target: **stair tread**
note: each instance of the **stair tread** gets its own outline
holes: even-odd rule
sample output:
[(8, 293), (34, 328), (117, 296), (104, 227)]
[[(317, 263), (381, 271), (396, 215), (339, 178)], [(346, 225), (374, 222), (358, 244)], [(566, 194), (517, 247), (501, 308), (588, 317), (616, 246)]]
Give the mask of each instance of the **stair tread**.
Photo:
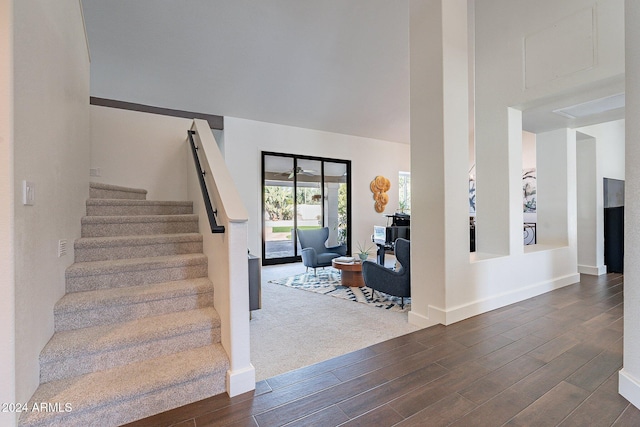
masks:
[(147, 317), (127, 322), (89, 327), (66, 331), (56, 332), (51, 339), (45, 346), (40, 355), (41, 364), (71, 357), (80, 357), (102, 352), (107, 350), (133, 346), (138, 344), (201, 330), (218, 328), (220, 324), (220, 319), (218, 314), (212, 306), (199, 309), (182, 311), (156, 316)]
[(81, 262), (70, 265), (66, 270), (66, 276), (71, 277), (88, 276), (100, 274), (107, 274), (119, 272), (160, 269), (178, 266), (203, 264), (207, 262), (207, 257), (201, 253), (186, 254), (139, 258)]
[(177, 214), (167, 215), (157, 214), (155, 215), (120, 215), (98, 216), (84, 216), (81, 220), (81, 224), (99, 224), (106, 223), (110, 224), (137, 223), (162, 222), (192, 222), (198, 220), (198, 215), (194, 214)]
[(97, 237), (83, 237), (75, 240), (74, 245), (75, 249), (122, 246), (126, 245), (137, 246), (170, 242), (199, 242), (203, 240), (202, 235), (198, 233), (176, 233), (172, 234), (146, 235), (117, 236)]
[(196, 294), (204, 293), (213, 291), (213, 286), (209, 278), (198, 278), (167, 282), (116, 288), (111, 288), (69, 293), (63, 296), (55, 305), (54, 313), (58, 314), (118, 305), (126, 305)]
[[(51, 382), (40, 385), (30, 400), (29, 407), (38, 402), (57, 402), (70, 403), (73, 409), (72, 414), (77, 414), (111, 404), (128, 400), (159, 390), (181, 385), (204, 376), (224, 377), (229, 365), (226, 353), (220, 344), (213, 344), (138, 362), (84, 375)], [(20, 419), (20, 425), (24, 426), (34, 424), (58, 417), (64, 417), (65, 413), (47, 412), (25, 412)]]

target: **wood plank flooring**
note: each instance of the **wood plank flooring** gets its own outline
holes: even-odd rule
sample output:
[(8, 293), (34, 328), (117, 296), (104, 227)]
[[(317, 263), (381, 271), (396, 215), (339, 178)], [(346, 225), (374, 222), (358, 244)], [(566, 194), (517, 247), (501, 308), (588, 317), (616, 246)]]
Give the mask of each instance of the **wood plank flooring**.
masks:
[(579, 283), (448, 326), (437, 325), (260, 382), (255, 391), (231, 398), (220, 395), (133, 423), (129, 427), (163, 426), (190, 427), (219, 426), (247, 427), (300, 426), (403, 426), (603, 426), (640, 426), (640, 411), (618, 394), (618, 372), (622, 366), (623, 306), (623, 277), (615, 273), (600, 277), (582, 276)]

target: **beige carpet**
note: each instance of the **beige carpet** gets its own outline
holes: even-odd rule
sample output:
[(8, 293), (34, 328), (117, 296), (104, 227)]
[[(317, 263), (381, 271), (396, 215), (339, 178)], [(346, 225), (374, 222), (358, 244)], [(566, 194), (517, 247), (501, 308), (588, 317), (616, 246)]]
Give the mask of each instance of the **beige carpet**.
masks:
[(262, 309), (253, 312), (251, 323), (251, 356), (258, 381), (365, 347), (398, 336), (418, 330), (420, 328), (407, 323), (407, 313), (389, 312), (357, 303), (271, 283), (267, 281), (305, 272), (305, 267), (300, 263), (281, 266), (268, 266), (262, 268)]

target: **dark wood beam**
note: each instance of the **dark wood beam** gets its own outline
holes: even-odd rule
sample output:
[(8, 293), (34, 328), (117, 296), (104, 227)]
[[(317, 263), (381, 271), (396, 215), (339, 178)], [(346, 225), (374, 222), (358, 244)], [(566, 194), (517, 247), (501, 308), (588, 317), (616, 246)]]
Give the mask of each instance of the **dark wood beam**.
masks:
[(141, 112), (191, 119), (202, 119), (207, 121), (211, 129), (222, 130), (224, 129), (224, 117), (215, 115), (179, 110), (165, 108), (146, 105), (116, 100), (94, 97), (90, 97), (90, 104), (93, 105)]

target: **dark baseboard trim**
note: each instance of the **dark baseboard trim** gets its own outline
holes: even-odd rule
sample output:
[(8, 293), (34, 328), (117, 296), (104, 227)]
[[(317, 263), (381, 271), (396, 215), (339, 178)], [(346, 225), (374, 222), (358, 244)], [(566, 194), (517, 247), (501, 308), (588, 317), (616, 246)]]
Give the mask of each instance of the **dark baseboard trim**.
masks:
[(192, 119), (196, 118), (205, 120), (208, 122), (211, 129), (224, 130), (224, 117), (215, 115), (178, 110), (157, 107), (104, 98), (90, 97), (90, 104), (93, 105), (128, 110), (149, 113), (182, 118)]

